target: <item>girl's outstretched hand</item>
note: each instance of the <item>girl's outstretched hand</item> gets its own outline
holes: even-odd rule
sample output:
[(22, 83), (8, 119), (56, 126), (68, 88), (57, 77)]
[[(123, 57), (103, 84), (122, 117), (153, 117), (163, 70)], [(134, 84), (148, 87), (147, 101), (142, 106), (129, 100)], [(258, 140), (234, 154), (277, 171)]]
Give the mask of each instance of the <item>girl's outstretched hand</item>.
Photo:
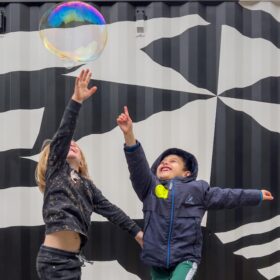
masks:
[(95, 86), (88, 88), (88, 85), (90, 81), (92, 74), (89, 69), (84, 70), (84, 68), (80, 73), (75, 82), (74, 95), (73, 93), (72, 99), (80, 103), (81, 103), (92, 95), (97, 91), (97, 87)]
[(272, 195), (269, 191), (265, 190), (261, 190), (262, 194), (263, 200), (273, 200), (274, 199)]

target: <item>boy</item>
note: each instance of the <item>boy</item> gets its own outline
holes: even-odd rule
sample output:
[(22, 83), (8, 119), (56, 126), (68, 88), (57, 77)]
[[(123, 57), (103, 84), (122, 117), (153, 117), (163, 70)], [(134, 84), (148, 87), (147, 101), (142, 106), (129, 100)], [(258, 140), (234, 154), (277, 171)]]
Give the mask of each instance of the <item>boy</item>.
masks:
[(143, 203), (144, 221), (144, 243), (141, 258), (145, 263), (151, 266), (151, 275), (153, 280), (163, 279), (182, 280), (192, 280), (201, 258), (202, 243), (201, 220), (206, 210), (213, 209), (230, 208), (249, 205), (257, 205), (263, 200), (273, 200), (270, 191), (262, 190), (226, 189), (210, 187), (206, 181), (196, 180), (198, 169), (198, 164), (196, 159), (192, 154), (177, 148), (168, 149), (161, 154), (150, 169), (141, 145), (135, 138), (133, 131), (132, 122), (127, 107), (124, 107), (124, 112), (117, 118), (117, 122), (124, 135), (125, 141), (124, 149), (133, 187), (138, 196)]

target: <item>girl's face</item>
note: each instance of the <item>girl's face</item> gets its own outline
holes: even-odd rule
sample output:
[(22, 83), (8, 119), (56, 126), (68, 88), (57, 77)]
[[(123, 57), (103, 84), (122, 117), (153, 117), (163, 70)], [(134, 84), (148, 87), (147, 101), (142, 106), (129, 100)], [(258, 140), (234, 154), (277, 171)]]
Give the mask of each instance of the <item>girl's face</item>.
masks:
[(159, 179), (164, 180), (169, 180), (174, 178), (175, 177), (186, 177), (191, 175), (191, 171), (186, 170), (185, 164), (183, 160), (180, 156), (174, 155), (168, 155), (162, 160), (157, 168), (156, 174)]
[(70, 146), (69, 151), (67, 156), (67, 160), (70, 161), (74, 161), (79, 164), (82, 160), (81, 151), (77, 144), (74, 140), (72, 140)]

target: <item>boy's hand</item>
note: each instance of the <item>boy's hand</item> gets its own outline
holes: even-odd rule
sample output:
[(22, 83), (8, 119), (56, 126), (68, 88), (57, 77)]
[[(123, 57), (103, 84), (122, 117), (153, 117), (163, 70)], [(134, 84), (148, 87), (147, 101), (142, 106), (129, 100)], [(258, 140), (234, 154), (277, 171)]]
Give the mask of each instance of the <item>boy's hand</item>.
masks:
[(72, 97), (72, 99), (80, 103), (81, 103), (95, 93), (97, 89), (96, 85), (88, 89), (88, 85), (90, 81), (92, 74), (89, 69), (85, 69), (87, 70), (82, 70), (79, 75), (76, 79), (75, 84), (74, 93)]
[(272, 195), (269, 191), (265, 190), (261, 190), (263, 198), (263, 200), (273, 200), (274, 199)]
[(142, 249), (143, 247), (143, 231), (139, 231), (135, 237), (135, 239), (141, 247)]
[(117, 123), (124, 135), (126, 145), (128, 146), (132, 146), (136, 144), (136, 140), (133, 131), (133, 124), (129, 114), (127, 106), (124, 106), (124, 111), (122, 114), (121, 113), (117, 119)]
[(131, 133), (132, 131), (132, 121), (129, 114), (127, 106), (124, 106), (124, 112), (118, 116), (117, 121), (117, 123), (120, 128), (123, 132), (125, 134)]

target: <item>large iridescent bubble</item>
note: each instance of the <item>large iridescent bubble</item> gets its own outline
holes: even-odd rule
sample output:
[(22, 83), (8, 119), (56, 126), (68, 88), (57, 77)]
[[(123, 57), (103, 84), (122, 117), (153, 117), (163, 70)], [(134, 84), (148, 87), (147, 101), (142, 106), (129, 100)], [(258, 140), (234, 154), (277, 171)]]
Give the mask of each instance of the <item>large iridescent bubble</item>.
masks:
[(41, 19), (39, 27), (40, 35), (45, 47), (51, 52), (62, 59), (74, 62), (87, 62), (92, 61), (98, 58), (104, 49), (107, 39), (107, 29), (105, 19), (99, 11), (90, 4), (79, 1), (71, 1), (58, 4), (46, 12)]

